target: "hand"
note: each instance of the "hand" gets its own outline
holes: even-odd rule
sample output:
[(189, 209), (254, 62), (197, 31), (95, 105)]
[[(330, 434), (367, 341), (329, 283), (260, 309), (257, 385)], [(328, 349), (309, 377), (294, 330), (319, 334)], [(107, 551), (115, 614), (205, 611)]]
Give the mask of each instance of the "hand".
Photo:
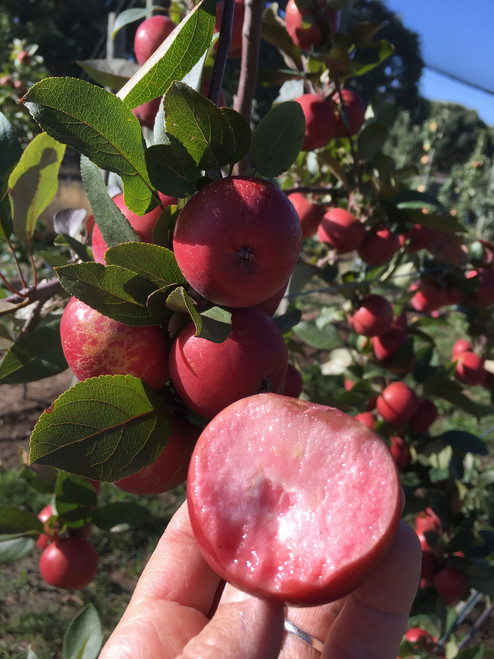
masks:
[[(415, 532), (402, 521), (387, 555), (365, 583), (345, 598), (322, 606), (306, 608), (289, 608), (248, 595), (227, 584), (219, 597), (224, 584), (205, 562), (192, 533), (185, 503), (173, 517), (139, 580), (129, 606), (100, 654), (101, 659), (285, 659), (395, 659), (403, 635), (420, 576), (421, 550)], [(284, 633), (284, 615), (313, 637), (326, 641), (322, 655), (291, 634)]]

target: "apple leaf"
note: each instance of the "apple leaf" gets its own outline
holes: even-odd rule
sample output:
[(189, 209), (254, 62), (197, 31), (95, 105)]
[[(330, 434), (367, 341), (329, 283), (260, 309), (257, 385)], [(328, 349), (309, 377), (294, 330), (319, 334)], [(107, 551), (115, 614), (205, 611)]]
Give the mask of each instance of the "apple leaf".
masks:
[(174, 252), (164, 247), (153, 244), (141, 242), (142, 243), (125, 243), (107, 250), (105, 257), (107, 264), (120, 266), (132, 271), (154, 283), (160, 288), (175, 283), (184, 284), (186, 281), (177, 264)]
[(217, 105), (189, 86), (181, 82), (173, 82), (164, 96), (165, 126), (167, 134), (174, 137), (183, 144), (196, 166), (203, 170), (214, 169), (219, 169), (230, 162), (233, 157), (235, 143), (232, 130), (224, 113), (219, 109)]
[(104, 315), (128, 325), (137, 326), (146, 326), (155, 324), (154, 319), (150, 316), (146, 306), (147, 298), (155, 288), (153, 284), (130, 270), (114, 265), (104, 266), (98, 263), (89, 262), (85, 263), (68, 264), (55, 269), (63, 287), (72, 295)]
[(130, 475), (143, 468), (157, 459), (167, 442), (170, 432), (170, 424), (162, 401), (157, 393), (137, 378), (129, 375), (103, 375), (77, 383), (61, 395), (39, 418), (30, 439), (30, 462), (52, 466), (86, 478), (112, 482)]
[(62, 650), (62, 659), (88, 659), (99, 656), (99, 652), (101, 648), (103, 640), (103, 631), (101, 621), (95, 606), (90, 602), (71, 621), (64, 635)]
[(273, 107), (259, 123), (254, 132), (252, 138), (251, 154), (257, 173), (267, 177), (272, 177), (280, 175), (292, 165), (300, 151), (305, 137), (305, 117), (300, 104), (294, 101), (287, 101)]
[(19, 240), (27, 242), (33, 236), (38, 218), (52, 200), (58, 190), (58, 173), (66, 148), (44, 132), (34, 138), (25, 149), (18, 163), (10, 175), (8, 182), (8, 192), (10, 200), (13, 224), (13, 231)]
[(147, 149), (145, 155), (151, 181), (154, 186), (164, 194), (181, 198), (194, 194), (196, 190), (196, 183), (202, 174), (202, 170), (198, 167), (183, 145), (173, 137), (168, 144), (153, 145)]
[(361, 158), (366, 161), (371, 161), (377, 153), (381, 151), (390, 133), (384, 125), (376, 121), (374, 121), (363, 128), (358, 137), (358, 150)]
[(233, 164), (240, 161), (249, 151), (251, 145), (252, 137), (250, 126), (241, 114), (230, 108), (226, 107), (221, 109), (222, 114), (225, 116), (232, 132), (234, 141), (234, 146), (230, 161)]
[(8, 181), (10, 174), (22, 155), (22, 149), (18, 138), (12, 126), (4, 114), (0, 112), (0, 240), (10, 237), (12, 230), (12, 226), (10, 205), (7, 197)]
[(278, 13), (278, 3), (269, 3), (264, 12), (262, 24), (262, 38), (277, 48), (280, 52), (287, 66), (292, 69), (301, 69), (302, 65), (301, 52), (286, 31), (285, 23)]
[(117, 94), (130, 108), (134, 108), (157, 97), (162, 96), (173, 82), (181, 79), (188, 74), (210, 46), (215, 24), (215, 0), (202, 0), (183, 20), (164, 41), (138, 71), (124, 86)]
[(117, 173), (122, 179), (125, 193), (125, 204), (134, 212), (141, 215), (148, 211), (151, 200), (151, 188), (145, 162), (141, 127), (139, 122), (130, 109), (122, 100), (107, 90), (80, 79), (67, 78), (47, 78), (35, 84), (22, 99), (32, 116), (48, 134), (56, 140), (73, 148), (87, 157), (100, 168)]
[(0, 384), (19, 384), (43, 379), (60, 373), (67, 369), (67, 365), (61, 345), (59, 327), (60, 321), (58, 320), (36, 328), (32, 331), (21, 336), (5, 355), (0, 365)]
[(231, 332), (231, 312), (219, 307), (213, 307), (200, 313), (201, 321), (201, 326), (195, 335), (215, 343), (222, 343), (227, 339)]
[(364, 75), (378, 66), (395, 52), (395, 48), (388, 40), (379, 40), (367, 43), (363, 48), (358, 48), (354, 51), (352, 60), (350, 62), (349, 76), (359, 76)]
[(7, 535), (18, 537), (42, 533), (44, 529), (43, 524), (38, 518), (36, 514), (26, 509), (11, 505), (2, 505), (0, 508), (0, 535), (4, 536)]
[(3, 564), (16, 561), (20, 559), (32, 551), (35, 545), (35, 539), (24, 537), (11, 539), (0, 536), (0, 564)]
[(317, 349), (326, 350), (330, 350), (341, 347), (341, 338), (336, 328), (329, 322), (321, 328), (314, 323), (309, 321), (303, 321), (294, 327), (293, 331), (299, 338), (309, 346)]
[(139, 65), (124, 58), (116, 58), (112, 59), (91, 59), (78, 61), (77, 63), (94, 81), (103, 86), (116, 91), (120, 90), (129, 79), (139, 69)]
[(171, 285), (165, 286), (156, 290), (150, 294), (147, 300), (147, 307), (150, 314), (154, 319), (156, 323), (163, 327), (167, 327), (171, 317), (175, 312), (166, 305), (171, 292), (178, 286), (172, 283)]
[(465, 431), (457, 430), (449, 430), (437, 437), (456, 450), (466, 453), (473, 453), (479, 455), (488, 455), (488, 450), (484, 441), (477, 436)]
[(65, 471), (58, 471), (55, 488), (56, 506), (57, 514), (63, 518), (64, 523), (73, 528), (79, 528), (92, 518), (93, 511), (97, 504), (97, 496), (96, 491), (90, 481), (84, 478), (70, 474)]
[(125, 10), (119, 13), (116, 17), (113, 25), (112, 38), (113, 39), (119, 30), (132, 23), (138, 21), (142, 21), (152, 15), (153, 9), (161, 9), (158, 4), (155, 6), (148, 6), (144, 8), (134, 8)]
[(93, 516), (93, 523), (101, 529), (108, 530), (118, 527), (129, 529), (130, 528), (137, 528), (145, 524), (153, 517), (147, 508), (135, 502), (127, 502), (119, 501), (100, 506), (96, 509)]
[(442, 214), (446, 214), (447, 212), (443, 204), (433, 195), (429, 193), (416, 190), (402, 190), (397, 197), (395, 197), (393, 201), (397, 208), (402, 209), (412, 208), (421, 209), (425, 207), (437, 210)]

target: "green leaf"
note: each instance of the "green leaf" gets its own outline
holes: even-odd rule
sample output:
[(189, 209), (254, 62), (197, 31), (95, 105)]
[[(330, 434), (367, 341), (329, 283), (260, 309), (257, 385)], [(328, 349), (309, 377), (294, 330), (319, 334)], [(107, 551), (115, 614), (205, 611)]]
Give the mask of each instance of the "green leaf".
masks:
[(0, 239), (4, 239), (10, 236), (12, 229), (11, 215), (10, 206), (7, 200), (8, 181), (10, 174), (22, 155), (22, 149), (18, 138), (12, 126), (4, 114), (0, 112)]
[(415, 208), (420, 209), (424, 207), (432, 208), (438, 210), (443, 214), (446, 214), (447, 212), (443, 204), (432, 194), (415, 190), (402, 190), (399, 194), (393, 201), (396, 206), (400, 209)]
[(185, 285), (186, 281), (177, 264), (174, 252), (164, 247), (154, 244), (139, 242), (141, 243), (124, 243), (108, 250), (105, 257), (107, 264), (121, 266), (147, 279), (160, 288), (176, 283)]
[(410, 208), (395, 210), (396, 219), (399, 221), (401, 220), (412, 224), (419, 224), (434, 229), (438, 229), (448, 233), (465, 232), (465, 225), (459, 220), (449, 214), (425, 213), (419, 208)]
[(287, 101), (272, 108), (259, 123), (252, 137), (251, 155), (258, 173), (267, 177), (272, 177), (280, 175), (292, 165), (301, 150), (305, 135), (305, 118), (300, 104), (294, 101)]
[(195, 335), (215, 343), (222, 343), (227, 339), (231, 332), (231, 312), (228, 311), (220, 307), (212, 307), (212, 308), (200, 314), (202, 322), (200, 327)]
[(360, 76), (365, 74), (372, 70), (378, 66), (395, 52), (394, 46), (386, 40), (380, 40), (373, 42), (367, 43), (365, 47), (356, 49), (350, 64), (350, 75)]
[(184, 19), (173, 31), (146, 62), (117, 94), (131, 109), (162, 95), (175, 80), (182, 80), (185, 75), (189, 73), (210, 46), (215, 24), (215, 0), (202, 0)]
[(35, 84), (22, 99), (34, 118), (46, 132), (58, 141), (68, 145), (87, 157), (100, 168), (114, 172), (122, 178), (126, 204), (131, 210), (139, 215), (145, 214), (150, 206), (152, 193), (145, 162), (141, 127), (139, 122), (125, 103), (111, 92), (83, 80), (68, 78), (47, 78)]
[(456, 450), (466, 453), (473, 453), (479, 455), (488, 455), (488, 450), (484, 441), (478, 437), (468, 432), (459, 430), (452, 430), (444, 433), (435, 438), (442, 440)]
[(126, 241), (140, 241), (140, 238), (130, 223), (110, 197), (100, 171), (87, 157), (81, 155), (80, 166), (82, 179), (95, 221), (107, 246), (110, 247)]
[(30, 462), (48, 465), (88, 478), (113, 482), (132, 474), (156, 460), (166, 444), (170, 431), (170, 425), (161, 397), (139, 379), (129, 375), (104, 375), (77, 383), (63, 394), (42, 414), (33, 431), (30, 442)]
[(389, 133), (386, 127), (382, 124), (378, 122), (373, 122), (364, 127), (358, 137), (358, 151), (363, 160), (370, 161), (377, 153), (381, 151), (383, 146), (387, 139)]
[(15, 561), (20, 559), (32, 551), (35, 545), (36, 541), (35, 539), (27, 538), (9, 539), (3, 540), (0, 537), (0, 564), (3, 564)]
[(151, 181), (158, 190), (165, 194), (181, 198), (194, 194), (197, 190), (196, 183), (203, 173), (196, 164), (183, 145), (177, 140), (173, 138), (169, 144), (153, 145), (147, 149), (145, 155)]
[(116, 91), (120, 90), (129, 79), (139, 69), (139, 65), (124, 58), (116, 58), (112, 59), (96, 59), (80, 60), (77, 63), (94, 81), (103, 86)]
[(17, 384), (30, 382), (50, 377), (67, 369), (67, 365), (61, 345), (59, 327), (61, 321), (57, 320), (41, 326), (26, 334), (21, 336), (5, 355), (0, 365), (0, 384)]
[(116, 527), (119, 527), (127, 529), (138, 528), (144, 525), (151, 520), (152, 516), (148, 509), (141, 505), (135, 502), (115, 502), (102, 506), (100, 506), (94, 511), (93, 522), (99, 528), (106, 530), (110, 530)]
[(231, 159), (231, 163), (235, 163), (241, 160), (249, 151), (251, 143), (252, 137), (250, 126), (241, 114), (230, 108), (221, 108), (222, 114), (226, 117), (233, 135), (234, 143), (233, 153)]
[(62, 650), (62, 659), (97, 659), (102, 645), (103, 635), (102, 625), (97, 611), (93, 604), (89, 603), (83, 609), (76, 617), (72, 619), (64, 635)]
[(480, 419), (486, 411), (482, 406), (476, 403), (464, 394), (460, 386), (455, 382), (441, 374), (437, 374), (427, 379), (424, 383), (424, 396), (438, 397), (448, 401), (458, 408)]
[(342, 342), (339, 334), (335, 327), (330, 323), (328, 323), (322, 328), (317, 327), (315, 323), (307, 321), (303, 321), (296, 325), (293, 330), (296, 335), (309, 346), (318, 349), (331, 350), (335, 348), (340, 347)]
[(118, 31), (127, 25), (137, 21), (141, 21), (152, 15), (154, 9), (160, 9), (160, 5), (154, 5), (143, 8), (134, 8), (125, 10), (118, 14), (114, 21), (112, 35), (112, 39), (114, 38)]
[(97, 495), (93, 486), (89, 480), (63, 471), (58, 471), (55, 488), (56, 508), (58, 514), (70, 527), (82, 527), (87, 520), (92, 518), (93, 510), (97, 503)]
[(11, 505), (2, 505), (0, 508), (0, 535), (12, 535), (19, 536), (42, 533), (44, 528), (42, 523), (34, 512)]
[(106, 267), (98, 263), (89, 262), (65, 265), (55, 269), (62, 285), (69, 293), (103, 314), (127, 325), (144, 326), (155, 324), (146, 307), (146, 301), (148, 296), (155, 288), (151, 282), (120, 266), (111, 265)]
[(360, 24), (350, 32), (346, 39), (357, 47), (361, 47), (369, 43), (384, 26), (384, 23), (374, 22), (365, 22)]
[(181, 82), (173, 82), (164, 96), (165, 126), (168, 135), (174, 137), (181, 142), (193, 160), (195, 165), (203, 170), (218, 169), (232, 161), (235, 143), (232, 130), (226, 117), (217, 105), (187, 85)]
[(34, 233), (38, 218), (54, 197), (58, 189), (58, 173), (66, 148), (44, 132), (34, 138), (24, 151), (17, 165), (12, 172), (8, 180), (9, 193), (13, 223), (13, 231), (19, 240), (28, 242)]

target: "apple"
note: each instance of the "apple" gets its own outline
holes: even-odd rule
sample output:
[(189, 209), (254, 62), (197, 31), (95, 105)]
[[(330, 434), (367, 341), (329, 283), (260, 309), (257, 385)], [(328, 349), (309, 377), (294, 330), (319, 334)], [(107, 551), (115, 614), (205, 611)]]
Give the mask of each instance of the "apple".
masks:
[(306, 195), (299, 192), (293, 192), (288, 195), (288, 197), (297, 212), (301, 223), (303, 239), (308, 238), (316, 234), (319, 226), (325, 213), (325, 207), (321, 205), (309, 200)]
[[(161, 206), (158, 206), (144, 215), (140, 216), (130, 211), (124, 202), (123, 194), (119, 192), (113, 199), (113, 201), (135, 230), (142, 242), (152, 243), (152, 237), (154, 228), (161, 214), (162, 210)], [(95, 224), (92, 231), (91, 243), (94, 260), (99, 263), (105, 264), (104, 254), (108, 248), (97, 225)], [(158, 192), (161, 204), (164, 208), (177, 203), (177, 199)], [(87, 219), (90, 223), (91, 218)]]
[(229, 307), (249, 307), (265, 301), (279, 291), (287, 282), (298, 260), (302, 239), (302, 232), (299, 218), (295, 209), (285, 194), (269, 181), (253, 177), (225, 177), (207, 185), (191, 197), (178, 216), (173, 237), (173, 250), (180, 269), (189, 283), (198, 293), (211, 302)]
[(372, 337), (372, 346), (375, 357), (385, 366), (389, 364), (400, 349), (407, 341), (409, 337), (407, 330), (397, 326), (393, 326), (388, 330), (377, 336)]
[(420, 588), (424, 588), (432, 585), (433, 579), (435, 575), (439, 570), (439, 566), (440, 564), (438, 559), (434, 552), (423, 548), (422, 555), (422, 560), (420, 584)]
[(303, 389), (303, 381), (302, 376), (300, 372), (296, 366), (292, 362), (288, 362), (285, 381), (284, 395), (293, 397), (298, 399)]
[(419, 627), (413, 627), (408, 630), (404, 635), (407, 640), (418, 650), (423, 650), (427, 652), (433, 652), (437, 643), (437, 638), (432, 636), (429, 632)]
[(357, 310), (351, 316), (350, 321), (353, 328), (357, 333), (365, 336), (370, 337), (382, 334), (391, 328), (393, 321), (393, 310), (392, 306), (384, 296), (376, 294), (369, 294), (360, 300)]
[(348, 89), (342, 89), (341, 93), (343, 104), (348, 120), (349, 128), (346, 127), (342, 117), (342, 110), (339, 96), (336, 92), (332, 98), (335, 117), (334, 121), (335, 137), (339, 138), (344, 137), (353, 136), (359, 131), (364, 122), (366, 109), (366, 105), (361, 97), (358, 93)]
[(81, 380), (106, 374), (129, 374), (139, 378), (157, 391), (169, 380), (168, 365), (168, 346), (165, 331), (157, 326), (147, 326), (143, 327), (129, 326), (105, 316), (76, 298), (72, 297), (63, 312), (60, 327), (62, 348), (69, 367), (77, 379)]
[(131, 110), (133, 114), (137, 117), (141, 125), (153, 130), (156, 116), (160, 107), (161, 97), (159, 97), (154, 99), (136, 107)]
[[(235, 0), (233, 21), (231, 37), (231, 44), (229, 54), (229, 58), (236, 58), (241, 56), (242, 46), (242, 34), (245, 11), (245, 5), (244, 0)], [(214, 29), (214, 33), (220, 32), (223, 3), (221, 0), (216, 3), (216, 16)]]
[(494, 304), (494, 269), (490, 268), (481, 268), (477, 271), (472, 271), (466, 275), (469, 278), (478, 278), (479, 282), (479, 286), (477, 291), (471, 298), (474, 304), (482, 308), (489, 306)]
[(383, 419), (394, 426), (399, 427), (405, 425), (410, 418), (414, 415), (418, 408), (419, 404), (419, 400), (416, 394), (406, 383), (399, 381), (395, 381), (388, 385), (377, 398), (377, 409)]
[(469, 591), (469, 584), (468, 579), (464, 572), (459, 569), (452, 566), (446, 566), (436, 574), (433, 580), (433, 585), (436, 590), (445, 600), (447, 605), (453, 605), (466, 597)]
[(374, 414), (370, 411), (366, 411), (356, 414), (354, 418), (358, 420), (370, 429), (375, 431), (376, 423), (376, 418)]
[(142, 22), (137, 28), (134, 39), (134, 52), (138, 63), (141, 67), (156, 50), (177, 25), (168, 17), (164, 15), (153, 15)]
[(326, 212), (318, 228), (318, 236), (321, 242), (327, 243), (333, 247), (338, 254), (345, 254), (358, 248), (361, 244), (365, 235), (365, 228), (362, 222), (351, 213), (343, 208), (333, 208)]
[(433, 233), (431, 229), (425, 226), (416, 223), (413, 228), (400, 235), (400, 244), (405, 246), (406, 251), (409, 253), (413, 253), (428, 247), (433, 237)]
[(126, 492), (138, 495), (153, 495), (172, 490), (185, 481), (190, 458), (201, 428), (191, 423), (187, 420), (174, 415), (170, 415), (171, 433), (167, 443), (157, 460), (134, 474), (115, 482), (116, 487)]
[(191, 322), (181, 330), (171, 347), (169, 360), (171, 380), (179, 395), (190, 408), (206, 419), (210, 419), (228, 405), (238, 399), (263, 391), (272, 391), (283, 394), (288, 361), (288, 352), (283, 336), (272, 318), (256, 306), (232, 310), (232, 330), (229, 337), (223, 343), (214, 343), (195, 335), (195, 325)]
[(486, 371), (484, 367), (484, 361), (480, 356), (473, 352), (469, 351), (464, 351), (458, 354), (455, 374), (457, 378), (467, 385), (479, 385), (483, 384), (486, 378)]
[(39, 565), (41, 575), (45, 582), (56, 587), (77, 590), (85, 587), (96, 577), (99, 561), (97, 549), (90, 541), (82, 537), (58, 538), (46, 546), (41, 555)]
[(280, 304), (285, 295), (289, 282), (287, 281), (275, 294), (266, 300), (254, 306), (257, 306), (270, 316), (274, 315)]
[(410, 300), (411, 306), (418, 311), (434, 311), (448, 303), (448, 293), (447, 288), (429, 280), (420, 280), (415, 282), (409, 287), (409, 291), (414, 293)]
[(366, 579), (386, 552), (398, 527), (402, 503), (401, 485), (396, 466), (386, 445), (381, 438), (352, 417), (337, 409), (290, 397), (264, 393), (239, 400), (222, 411), (207, 425), (197, 442), (189, 467), (187, 497), (193, 532), (207, 562), (218, 575), (242, 590), (272, 601), (303, 606), (317, 605), (341, 598), (352, 591)]
[(443, 533), (443, 526), (441, 520), (431, 507), (428, 507), (416, 516), (414, 526), (421, 545), (424, 552), (429, 552), (435, 556), (440, 556), (443, 552), (442, 546), (431, 546), (426, 534), (431, 533), (435, 534), (439, 539)]
[(26, 65), (30, 65), (32, 61), (32, 56), (25, 50), (20, 50), (16, 57), (16, 60), (22, 64)]
[(333, 108), (331, 102), (327, 99), (317, 94), (308, 93), (293, 99), (301, 105), (306, 122), (305, 138), (302, 147), (303, 150), (309, 151), (326, 146), (335, 137)]
[(426, 432), (439, 415), (436, 405), (431, 399), (425, 398), (421, 398), (419, 401), (419, 407), (413, 416), (409, 419), (408, 424), (409, 428), (415, 432), (420, 433)]
[(409, 464), (411, 459), (409, 446), (403, 438), (399, 436), (395, 435), (390, 438), (390, 450), (394, 460), (399, 470), (406, 468)]
[(50, 526), (47, 523), (50, 518), (56, 517), (56, 513), (53, 509), (51, 502), (43, 508), (38, 515), (39, 520), (44, 523), (45, 532), (39, 535), (36, 544), (42, 551), (51, 541), (58, 537), (58, 530), (56, 525)]
[[(305, 3), (306, 7), (301, 11), (294, 0), (288, 0), (285, 11), (285, 17), (286, 29), (292, 40), (300, 49), (308, 51), (313, 47), (316, 48), (324, 43), (326, 33), (334, 33), (338, 30), (339, 18), (339, 12), (324, 6), (324, 0), (322, 3), (318, 0), (309, 0)], [(326, 20), (327, 26), (321, 24), (321, 17)]]
[(358, 254), (363, 261), (369, 265), (374, 266), (382, 265), (388, 262), (391, 258), (399, 249), (399, 239), (398, 234), (392, 233), (388, 228), (382, 229), (369, 229), (366, 233), (358, 249)]

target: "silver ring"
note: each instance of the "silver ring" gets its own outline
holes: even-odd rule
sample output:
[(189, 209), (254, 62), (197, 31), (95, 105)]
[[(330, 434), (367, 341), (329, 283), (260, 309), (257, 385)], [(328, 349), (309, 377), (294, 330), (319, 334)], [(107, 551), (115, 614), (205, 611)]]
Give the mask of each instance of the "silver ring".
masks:
[(307, 633), (300, 628), (287, 618), (284, 618), (284, 629), (289, 633), (293, 634), (300, 640), (305, 643), (318, 652), (322, 653), (324, 646), (323, 642)]

